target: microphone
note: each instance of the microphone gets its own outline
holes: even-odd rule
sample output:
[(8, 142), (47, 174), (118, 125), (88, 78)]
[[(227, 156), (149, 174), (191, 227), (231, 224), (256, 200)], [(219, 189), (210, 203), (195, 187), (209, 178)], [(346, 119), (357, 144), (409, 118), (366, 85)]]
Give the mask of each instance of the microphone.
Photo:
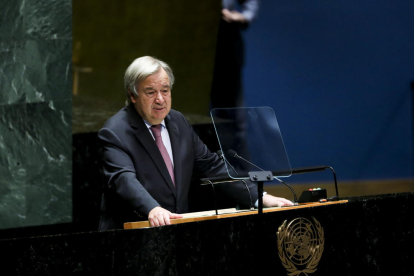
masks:
[[(227, 151), (228, 155), (229, 155), (232, 157), (238, 158), (241, 159), (255, 167), (261, 169), (259, 170), (264, 171), (263, 169), (245, 159), (237, 154), (238, 153), (231, 149)], [(291, 186), (280, 179), (274, 176), (275, 179), (281, 183), (282, 183), (288, 187), (292, 192), (294, 197), (294, 205), (298, 205), (298, 203), (297, 196), (295, 192)]]
[(263, 169), (252, 163), (240, 156), (233, 150), (229, 149), (231, 150), (226, 151), (228, 152), (226, 153), (232, 157), (238, 158), (241, 159), (255, 167), (261, 170), (261, 171), (265, 171)]
[[(229, 165), (236, 174), (237, 175), (238, 175), (237, 171), (234, 168), (227, 159), (226, 159), (221, 150), (218, 150), (217, 153), (223, 161)], [(250, 209), (252, 210), (254, 209), (252, 199), (251, 194), (246, 182), (243, 180), (241, 180), (242, 184), (243, 182), (245, 186), (248, 191), (250, 199)]]

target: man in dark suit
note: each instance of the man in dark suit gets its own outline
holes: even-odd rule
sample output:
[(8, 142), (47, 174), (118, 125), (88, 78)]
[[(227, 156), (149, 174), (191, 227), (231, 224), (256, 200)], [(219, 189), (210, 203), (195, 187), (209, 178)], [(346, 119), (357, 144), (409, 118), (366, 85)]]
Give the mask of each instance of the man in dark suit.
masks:
[[(104, 171), (107, 182), (105, 186), (101, 209), (100, 230), (118, 229), (123, 228), (123, 223), (137, 220), (148, 219), (153, 227), (170, 224), (170, 219), (183, 217), (177, 214), (188, 212), (188, 196), (192, 174), (195, 172), (202, 176), (212, 176), (225, 173), (225, 165), (216, 154), (210, 152), (194, 132), (191, 126), (181, 113), (171, 109), (171, 91), (174, 81), (174, 77), (171, 69), (165, 62), (147, 56), (136, 59), (128, 68), (125, 74), (124, 82), (127, 98), (127, 105), (107, 121), (98, 134), (99, 139), (102, 149)], [(242, 206), (249, 207), (251, 200), (243, 185), (239, 183), (221, 187), (226, 194)], [(266, 194), (263, 198), (264, 206), (276, 206), (291, 205), (291, 201)], [(257, 188), (250, 183), (250, 191), (253, 202), (257, 201)]]

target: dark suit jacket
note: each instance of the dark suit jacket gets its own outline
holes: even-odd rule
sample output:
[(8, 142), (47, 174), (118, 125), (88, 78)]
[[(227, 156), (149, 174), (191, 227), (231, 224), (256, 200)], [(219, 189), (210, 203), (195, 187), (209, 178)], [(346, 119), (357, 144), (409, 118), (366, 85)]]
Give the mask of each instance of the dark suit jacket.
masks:
[[(125, 222), (130, 222), (139, 220), (148, 219), (148, 213), (154, 208), (159, 206), (175, 213), (185, 213), (189, 211), (189, 201), (188, 197), (192, 175), (195, 172), (204, 177), (212, 176), (226, 172), (224, 164), (216, 154), (211, 153), (194, 132), (190, 124), (180, 112), (172, 110), (165, 119), (166, 126), (169, 133), (173, 155), (176, 188), (173, 184), (161, 154), (154, 140), (144, 122), (135, 109), (133, 105), (129, 105), (121, 110), (107, 121), (99, 132), (98, 136), (102, 152), (103, 165), (106, 182), (101, 207), (100, 230), (117, 229), (122, 229)], [(250, 199), (245, 187), (240, 183), (221, 187), (225, 193), (241, 205), (246, 207), (250, 205)], [(250, 188), (254, 203), (257, 199), (257, 192), (252, 183)]]

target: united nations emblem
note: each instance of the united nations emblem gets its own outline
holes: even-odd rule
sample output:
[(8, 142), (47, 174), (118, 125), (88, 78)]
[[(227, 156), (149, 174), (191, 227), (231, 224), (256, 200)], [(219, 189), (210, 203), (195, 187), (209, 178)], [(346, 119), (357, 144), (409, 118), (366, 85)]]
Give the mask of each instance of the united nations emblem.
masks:
[(278, 228), (277, 236), (278, 240), (278, 250), (282, 265), (288, 270), (288, 275), (293, 276), (303, 274), (307, 276), (309, 273), (313, 273), (317, 270), (317, 266), (321, 258), (324, 248), (324, 232), (322, 227), (316, 219), (312, 217), (313, 221), (312, 222), (304, 218), (299, 218), (292, 220), (287, 226), (287, 221), (284, 221), (282, 225)]

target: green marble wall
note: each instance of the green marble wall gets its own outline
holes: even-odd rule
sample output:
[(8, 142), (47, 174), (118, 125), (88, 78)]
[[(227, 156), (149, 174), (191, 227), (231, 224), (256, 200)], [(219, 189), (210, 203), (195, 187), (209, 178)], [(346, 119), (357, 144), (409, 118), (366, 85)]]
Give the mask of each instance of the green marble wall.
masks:
[(0, 0), (0, 229), (72, 222), (71, 143), (72, 90), (72, 0), (39, 0), (35, 1), (15, 0)]

